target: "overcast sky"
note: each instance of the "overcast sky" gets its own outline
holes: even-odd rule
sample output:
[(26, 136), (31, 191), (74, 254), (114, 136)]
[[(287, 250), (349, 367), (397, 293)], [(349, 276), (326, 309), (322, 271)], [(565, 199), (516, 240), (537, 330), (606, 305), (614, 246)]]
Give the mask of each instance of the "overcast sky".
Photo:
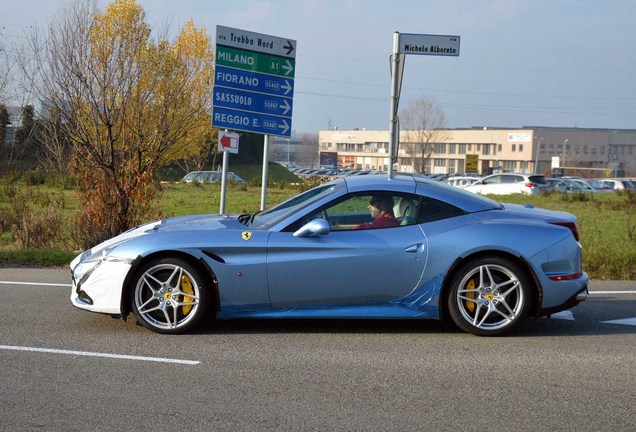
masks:
[[(476, 126), (510, 127), (539, 126), (636, 129), (636, 49), (636, 0), (366, 0), (138, 0), (147, 13), (147, 23), (157, 29), (169, 23), (173, 33), (191, 18), (198, 27), (205, 27), (213, 41), (218, 25), (297, 40), (293, 129), (299, 132), (315, 132), (332, 128), (349, 129), (388, 130), (390, 86), (389, 56), (392, 50), (394, 32), (423, 34), (456, 35), (461, 37), (460, 55), (456, 57), (409, 55), (406, 59), (400, 108), (421, 97), (433, 97), (446, 113), (448, 127), (461, 128)], [(0, 37), (10, 41), (20, 40), (34, 26), (46, 28), (68, 0), (0, 0)]]

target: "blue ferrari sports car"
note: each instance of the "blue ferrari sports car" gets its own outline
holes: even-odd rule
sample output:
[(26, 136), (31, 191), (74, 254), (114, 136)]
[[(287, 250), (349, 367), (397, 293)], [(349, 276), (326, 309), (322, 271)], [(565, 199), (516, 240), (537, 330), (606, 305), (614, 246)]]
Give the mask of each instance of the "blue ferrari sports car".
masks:
[(581, 249), (575, 215), (520, 205), (505, 204), (431, 180), (401, 174), (390, 178), (380, 175), (346, 177), (317, 186), (267, 210), (245, 215), (198, 215), (174, 217), (141, 225), (80, 254), (72, 262), (72, 304), (78, 308), (125, 318), (132, 312), (139, 323), (157, 333), (182, 333), (207, 319), (264, 318), (297, 318), (448, 319), (463, 330), (478, 335), (497, 335), (512, 330), (524, 317), (548, 315), (572, 307), (587, 297), (588, 276), (582, 269)]

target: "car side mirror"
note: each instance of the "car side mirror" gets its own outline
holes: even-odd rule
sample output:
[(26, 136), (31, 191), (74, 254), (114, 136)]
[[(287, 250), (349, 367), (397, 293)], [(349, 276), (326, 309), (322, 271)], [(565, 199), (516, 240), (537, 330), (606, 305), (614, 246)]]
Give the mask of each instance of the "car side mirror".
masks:
[(319, 235), (327, 235), (330, 231), (330, 226), (328, 222), (324, 219), (319, 218), (313, 220), (309, 222), (304, 225), (293, 234), (294, 237), (305, 237)]

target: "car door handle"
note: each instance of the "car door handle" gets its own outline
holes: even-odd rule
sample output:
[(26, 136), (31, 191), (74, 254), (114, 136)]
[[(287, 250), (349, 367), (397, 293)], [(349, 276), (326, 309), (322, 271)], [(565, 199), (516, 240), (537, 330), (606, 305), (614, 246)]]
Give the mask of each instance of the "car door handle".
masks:
[(424, 243), (418, 243), (420, 244), (415, 244), (405, 248), (405, 252), (410, 253), (421, 253), (423, 252), (425, 247)]

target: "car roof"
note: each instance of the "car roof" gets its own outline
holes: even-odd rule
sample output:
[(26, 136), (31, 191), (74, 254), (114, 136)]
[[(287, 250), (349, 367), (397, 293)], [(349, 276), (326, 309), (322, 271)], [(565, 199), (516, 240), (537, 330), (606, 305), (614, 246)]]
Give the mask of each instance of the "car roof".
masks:
[(417, 176), (413, 176), (406, 174), (400, 174), (396, 175), (390, 180), (386, 174), (373, 174), (375, 175), (344, 177), (333, 182), (345, 182), (348, 192), (355, 192), (371, 190), (384, 190), (399, 191), (407, 193), (418, 193), (453, 205), (469, 213), (497, 208), (501, 208), (501, 204), (496, 201), (486, 197), (454, 187), (438, 181)]

